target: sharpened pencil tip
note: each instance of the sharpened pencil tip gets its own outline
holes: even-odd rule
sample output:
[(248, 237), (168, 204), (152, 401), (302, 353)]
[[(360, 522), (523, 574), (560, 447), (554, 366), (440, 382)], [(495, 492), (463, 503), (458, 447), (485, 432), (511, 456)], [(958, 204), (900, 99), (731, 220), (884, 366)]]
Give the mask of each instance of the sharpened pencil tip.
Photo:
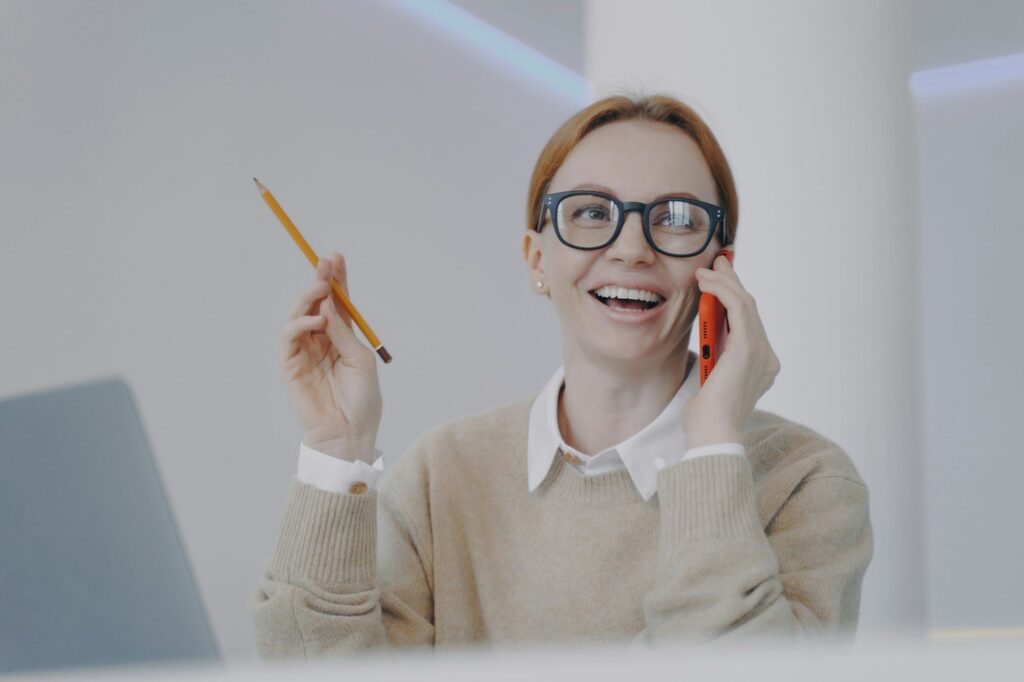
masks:
[(266, 191), (265, 187), (257, 178), (253, 177), (254, 182), (257, 186), (258, 190), (261, 194)]

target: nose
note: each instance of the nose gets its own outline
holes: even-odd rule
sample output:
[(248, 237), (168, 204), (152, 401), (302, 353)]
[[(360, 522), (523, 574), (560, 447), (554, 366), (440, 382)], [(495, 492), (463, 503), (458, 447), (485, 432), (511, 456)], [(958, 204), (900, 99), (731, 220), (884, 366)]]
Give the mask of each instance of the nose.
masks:
[(642, 215), (637, 211), (630, 211), (626, 213), (623, 226), (617, 238), (607, 249), (607, 257), (613, 260), (620, 261), (627, 265), (633, 266), (639, 264), (652, 263), (656, 257), (656, 253), (648, 242), (643, 232)]

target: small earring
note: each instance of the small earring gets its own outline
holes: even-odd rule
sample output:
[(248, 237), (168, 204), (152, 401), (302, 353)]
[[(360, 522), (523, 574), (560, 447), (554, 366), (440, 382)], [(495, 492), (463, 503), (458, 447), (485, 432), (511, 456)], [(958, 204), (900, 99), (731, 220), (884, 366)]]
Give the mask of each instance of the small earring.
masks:
[(543, 282), (541, 281), (537, 281), (536, 283), (536, 287), (539, 289), (543, 287)]

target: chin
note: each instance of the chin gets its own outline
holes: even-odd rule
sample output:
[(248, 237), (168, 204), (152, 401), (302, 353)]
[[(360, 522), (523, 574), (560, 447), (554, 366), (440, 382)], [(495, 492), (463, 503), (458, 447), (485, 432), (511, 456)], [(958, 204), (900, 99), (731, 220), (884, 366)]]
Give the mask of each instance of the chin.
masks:
[(654, 357), (661, 354), (656, 352), (657, 349), (634, 343), (630, 343), (628, 338), (613, 339), (606, 337), (592, 348), (594, 355), (610, 363), (645, 365), (651, 362)]

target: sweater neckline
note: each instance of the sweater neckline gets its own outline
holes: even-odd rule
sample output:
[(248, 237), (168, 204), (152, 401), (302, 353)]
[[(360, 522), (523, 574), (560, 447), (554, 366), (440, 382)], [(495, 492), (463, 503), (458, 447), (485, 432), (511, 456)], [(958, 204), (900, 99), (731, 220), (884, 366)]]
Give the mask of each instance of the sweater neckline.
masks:
[(561, 456), (556, 456), (549, 473), (533, 493), (543, 498), (560, 499), (578, 506), (611, 506), (623, 504), (645, 504), (657, 499), (657, 493), (649, 501), (645, 501), (637, 489), (627, 469), (623, 468), (608, 472), (588, 476), (566, 463)]

